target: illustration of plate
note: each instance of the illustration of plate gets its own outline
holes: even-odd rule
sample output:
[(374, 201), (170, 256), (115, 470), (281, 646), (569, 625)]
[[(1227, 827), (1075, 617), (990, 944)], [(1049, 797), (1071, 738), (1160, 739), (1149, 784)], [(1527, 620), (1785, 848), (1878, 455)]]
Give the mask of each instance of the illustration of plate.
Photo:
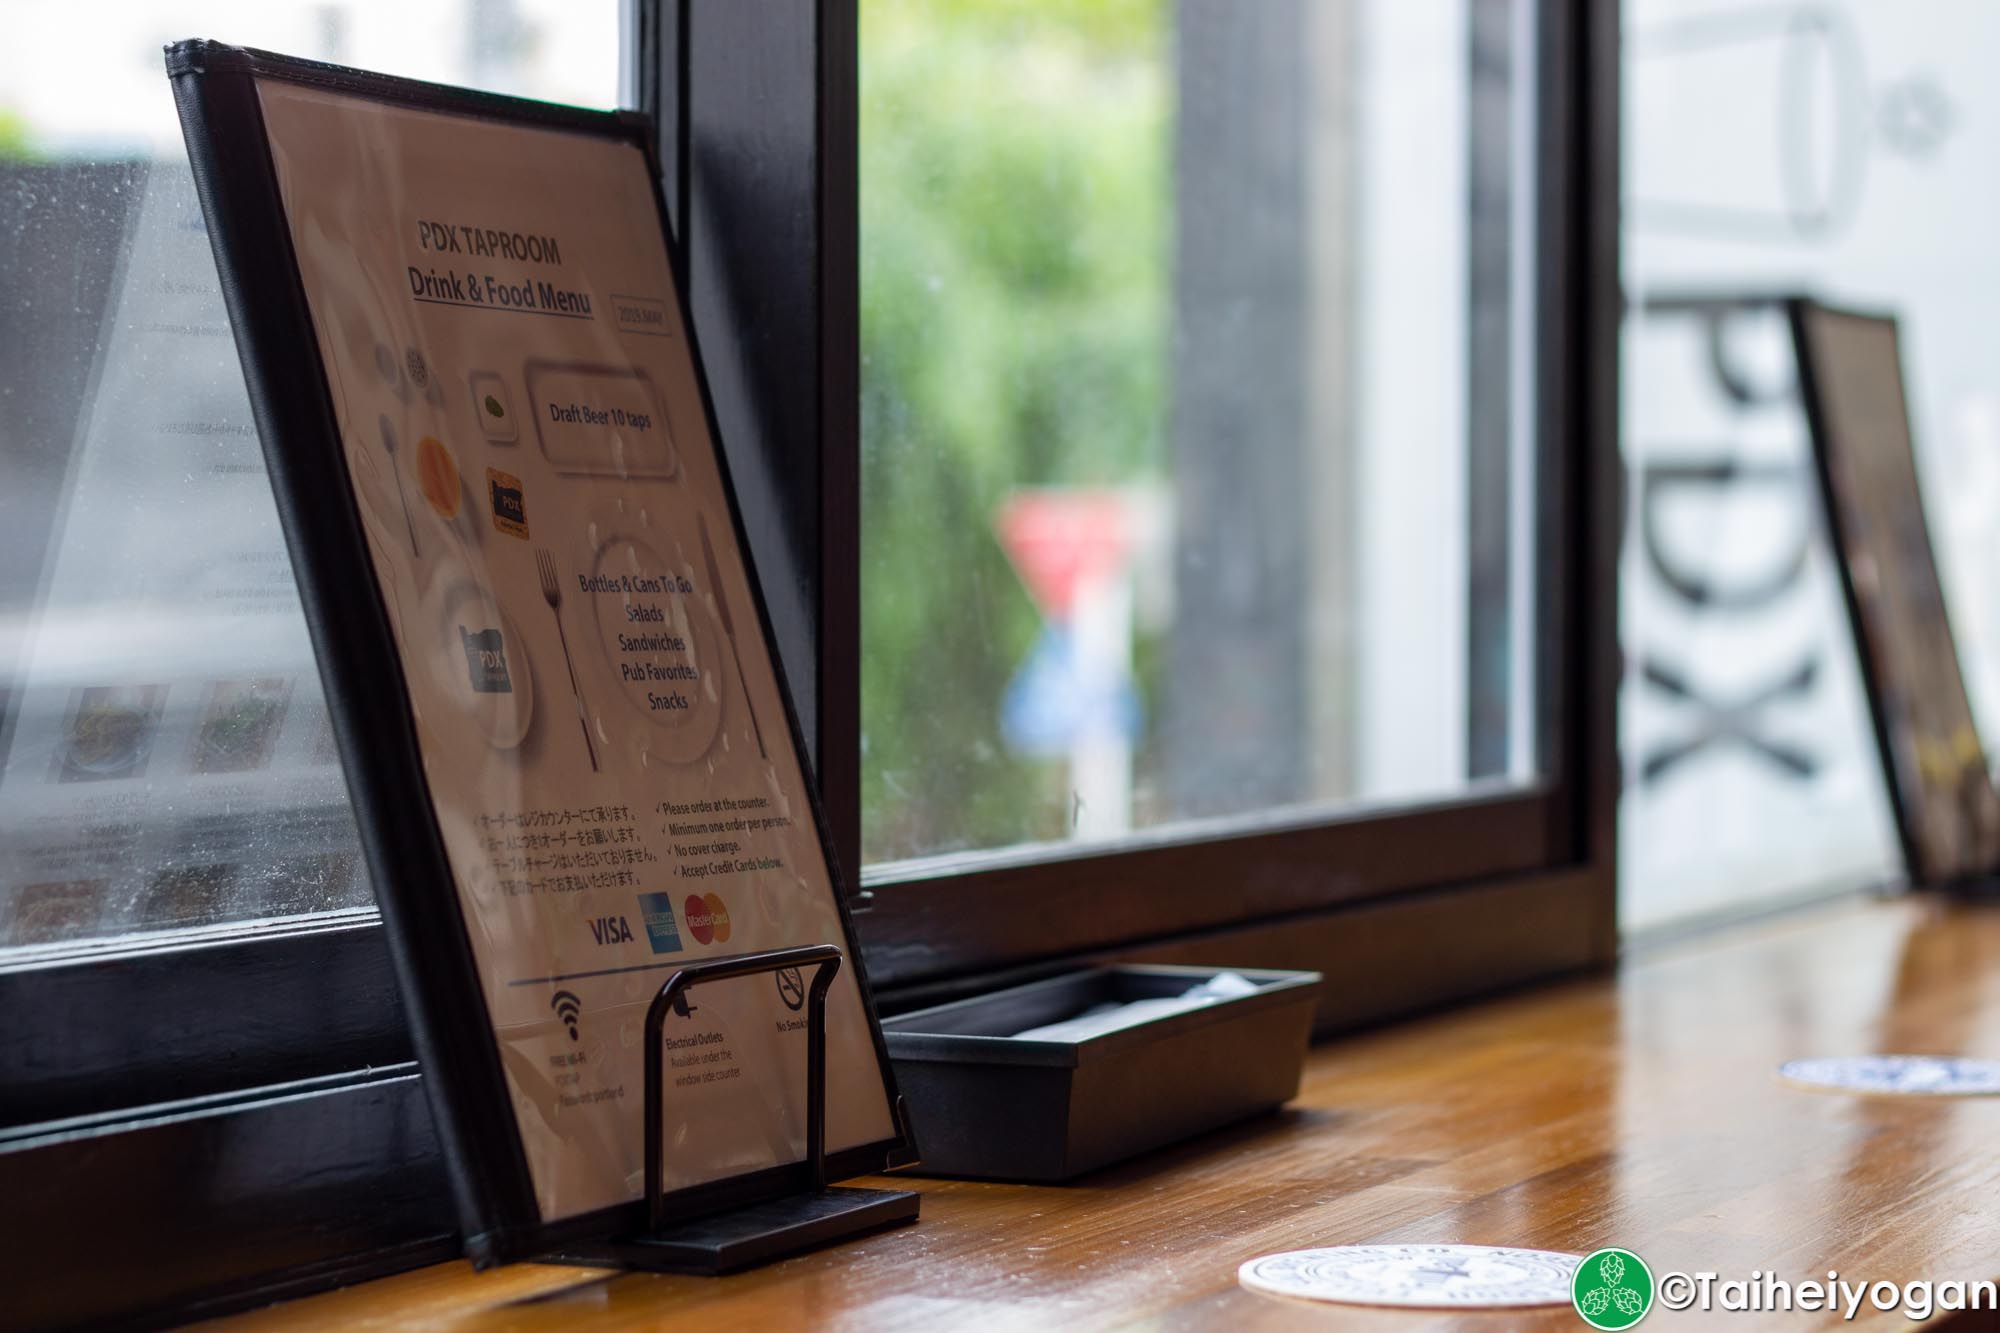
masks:
[(292, 695), (292, 680), (288, 677), (270, 677), (210, 683), (203, 715), (195, 731), (190, 757), (192, 770), (203, 773), (235, 773), (261, 769), (268, 765)]
[(465, 464), (453, 446), (445, 440), (442, 427), (432, 423), (408, 446), (403, 479), (426, 559), (433, 557), (437, 545), (474, 552), (485, 546), (490, 523), (482, 520), (482, 503), (485, 499), (484, 482), (464, 471)]
[(427, 599), (422, 623), (432, 628), (433, 642), (428, 655), (432, 680), (453, 706), (496, 749), (513, 749), (525, 738), (533, 715), (533, 675), (525, 640), (511, 618), (492, 596), (468, 574), (455, 572), (438, 580)]
[(479, 520), (478, 493), (462, 474), (463, 463), (443, 437), (443, 428), (422, 411), (398, 412), (381, 414), (355, 428), (359, 434), (348, 443), (347, 456), (357, 498), (370, 521), (371, 530), (399, 551), (404, 562), (422, 565), (454, 553), (453, 548), (476, 550), (485, 545), (485, 532)]
[(131, 776), (142, 774), (160, 718), (166, 691), (164, 686), (90, 687), (75, 693), (62, 738), (60, 781), (72, 781)]
[(650, 758), (686, 764), (704, 755), (713, 744), (722, 716), (722, 697), (730, 671), (723, 634), (702, 600), (683, 591), (672, 567), (649, 540), (621, 533), (606, 533), (588, 565), (595, 579), (613, 581), (623, 592), (599, 591), (591, 597), (601, 659), (632, 713), (648, 726), (640, 744)]

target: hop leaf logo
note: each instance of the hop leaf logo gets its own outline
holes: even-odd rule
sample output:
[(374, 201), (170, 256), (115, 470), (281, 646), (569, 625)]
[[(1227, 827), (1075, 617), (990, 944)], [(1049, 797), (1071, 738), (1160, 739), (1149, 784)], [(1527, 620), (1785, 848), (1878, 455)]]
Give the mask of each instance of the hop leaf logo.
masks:
[(1622, 1330), (1638, 1323), (1650, 1309), (1655, 1295), (1651, 1273), (1642, 1260), (1630, 1251), (1607, 1249), (1589, 1255), (1578, 1267), (1573, 1283), (1572, 1295), (1576, 1310), (1586, 1323), (1599, 1330)]

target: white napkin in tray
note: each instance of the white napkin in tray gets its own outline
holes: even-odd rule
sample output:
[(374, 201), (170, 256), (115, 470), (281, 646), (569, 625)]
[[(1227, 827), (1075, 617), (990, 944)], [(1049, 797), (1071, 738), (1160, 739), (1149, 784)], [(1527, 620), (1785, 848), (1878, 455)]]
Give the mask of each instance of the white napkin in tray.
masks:
[(1222, 972), (1176, 996), (1097, 1005), (1071, 1018), (1017, 1032), (1012, 1035), (1015, 1039), (1076, 1042), (1174, 1014), (1200, 1008), (1217, 1001), (1247, 995), (1257, 990), (1257, 984), (1234, 972)]

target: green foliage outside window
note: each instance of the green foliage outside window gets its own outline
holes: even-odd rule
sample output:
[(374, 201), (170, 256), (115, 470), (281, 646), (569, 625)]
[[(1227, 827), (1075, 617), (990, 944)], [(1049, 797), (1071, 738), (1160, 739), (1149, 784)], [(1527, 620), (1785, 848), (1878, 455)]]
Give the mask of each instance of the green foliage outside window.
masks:
[(861, 142), (863, 429), (863, 819), (868, 861), (1066, 836), (1069, 827), (1063, 762), (1011, 755), (999, 734), (999, 705), (1008, 680), (1038, 637), (1040, 619), (991, 532), (994, 509), (1015, 486), (1126, 484), (1159, 478), (1166, 456), (1171, 224), (1169, 10), (1158, 0), (863, 0)]

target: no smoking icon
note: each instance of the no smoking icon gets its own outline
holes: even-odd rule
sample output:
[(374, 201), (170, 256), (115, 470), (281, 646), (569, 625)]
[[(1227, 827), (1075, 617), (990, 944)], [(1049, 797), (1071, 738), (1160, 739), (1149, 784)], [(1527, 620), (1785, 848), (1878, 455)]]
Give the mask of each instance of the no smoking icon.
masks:
[(800, 969), (794, 967), (784, 967), (775, 973), (776, 986), (781, 999), (789, 1010), (798, 1011), (805, 1003), (805, 987)]

